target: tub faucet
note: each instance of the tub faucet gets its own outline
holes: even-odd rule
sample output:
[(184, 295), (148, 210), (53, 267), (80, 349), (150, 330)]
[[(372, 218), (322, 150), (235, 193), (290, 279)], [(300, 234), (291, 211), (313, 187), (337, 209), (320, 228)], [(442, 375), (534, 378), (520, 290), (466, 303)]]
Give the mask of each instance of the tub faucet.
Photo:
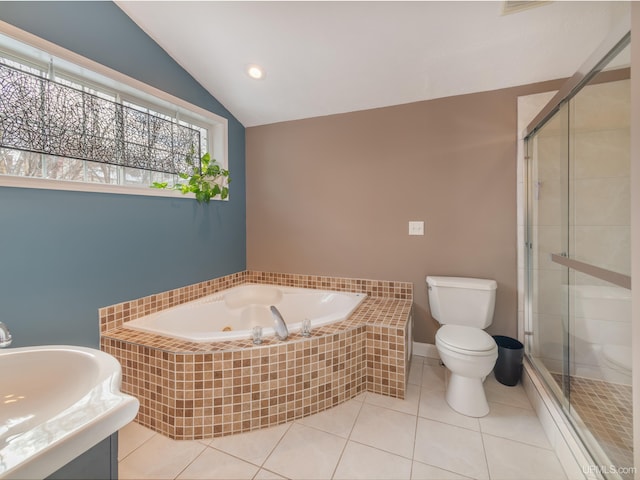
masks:
[(274, 324), (275, 324), (274, 328), (276, 336), (279, 340), (286, 340), (288, 337), (288, 329), (286, 324), (280, 312), (275, 306), (271, 306), (270, 309), (274, 318)]
[(4, 348), (9, 346), (12, 342), (12, 336), (8, 328), (4, 323), (0, 322), (0, 348)]

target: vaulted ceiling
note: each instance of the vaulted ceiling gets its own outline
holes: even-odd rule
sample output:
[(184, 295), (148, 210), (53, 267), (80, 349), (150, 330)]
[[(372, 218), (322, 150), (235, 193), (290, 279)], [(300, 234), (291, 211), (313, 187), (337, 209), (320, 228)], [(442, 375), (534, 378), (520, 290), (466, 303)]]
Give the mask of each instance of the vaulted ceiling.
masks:
[[(257, 2), (233, 1), (117, 1), (117, 5), (246, 126), (251, 126), (406, 103), (442, 97), (496, 89), (570, 76), (606, 36), (610, 28), (629, 12), (629, 2), (603, 1), (556, 1), (508, 14), (503, 14), (503, 1), (354, 1), (261, 1)], [(253, 80), (246, 72), (249, 65), (261, 65), (265, 74), (261, 80)]]

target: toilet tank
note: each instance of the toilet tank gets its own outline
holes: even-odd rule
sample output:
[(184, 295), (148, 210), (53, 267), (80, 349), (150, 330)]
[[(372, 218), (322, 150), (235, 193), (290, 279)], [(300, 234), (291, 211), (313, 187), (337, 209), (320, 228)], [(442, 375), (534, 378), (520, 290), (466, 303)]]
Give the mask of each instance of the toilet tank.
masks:
[(484, 329), (492, 323), (495, 304), (495, 296), (497, 284), (494, 280), (461, 277), (426, 276), (428, 288), (429, 303), (432, 315), (441, 325), (448, 324), (470, 326)]

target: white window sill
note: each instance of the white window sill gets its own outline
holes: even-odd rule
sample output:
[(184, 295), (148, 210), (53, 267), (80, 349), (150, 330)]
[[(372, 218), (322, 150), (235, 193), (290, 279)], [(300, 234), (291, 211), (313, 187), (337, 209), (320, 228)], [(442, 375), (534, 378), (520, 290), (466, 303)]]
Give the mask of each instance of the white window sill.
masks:
[(0, 187), (35, 188), (39, 189), (58, 190), (99, 193), (118, 194), (150, 196), (159, 197), (168, 197), (186, 199), (195, 199), (195, 195), (190, 193), (185, 195), (178, 191), (166, 189), (158, 189), (134, 185), (130, 186), (107, 184), (78, 182), (70, 181), (33, 178), (5, 175), (0, 175)]

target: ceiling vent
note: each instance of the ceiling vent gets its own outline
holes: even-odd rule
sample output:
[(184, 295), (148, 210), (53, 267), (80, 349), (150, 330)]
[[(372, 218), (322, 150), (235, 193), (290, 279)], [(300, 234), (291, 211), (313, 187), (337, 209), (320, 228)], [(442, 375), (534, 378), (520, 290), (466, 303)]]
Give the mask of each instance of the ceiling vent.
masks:
[(502, 15), (506, 15), (515, 13), (532, 8), (542, 6), (551, 2), (548, 0), (505, 0), (503, 3)]

